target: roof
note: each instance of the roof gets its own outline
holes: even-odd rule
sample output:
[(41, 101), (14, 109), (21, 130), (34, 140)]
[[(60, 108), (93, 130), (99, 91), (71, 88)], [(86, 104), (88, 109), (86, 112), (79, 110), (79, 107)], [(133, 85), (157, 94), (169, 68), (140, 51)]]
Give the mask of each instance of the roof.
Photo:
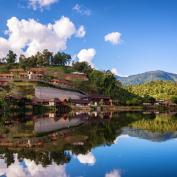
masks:
[(0, 76), (15, 76), (13, 74), (9, 73), (0, 73)]
[(42, 71), (43, 72), (47, 70), (44, 68), (31, 68), (30, 71), (37, 71), (41, 72)]
[(110, 97), (102, 95), (89, 95), (88, 96), (81, 98), (83, 99), (87, 99), (85, 98), (90, 99), (110, 99)]
[(51, 99), (52, 98), (46, 99), (48, 98), (43, 99), (37, 98), (33, 98), (33, 102), (51, 102), (49, 101), (61, 102), (61, 100), (57, 98)]
[(89, 104), (91, 102), (89, 100), (75, 99), (71, 99), (70, 102), (76, 104)]
[(72, 74), (86, 75), (84, 74), (86, 73), (76, 72), (72, 72)]

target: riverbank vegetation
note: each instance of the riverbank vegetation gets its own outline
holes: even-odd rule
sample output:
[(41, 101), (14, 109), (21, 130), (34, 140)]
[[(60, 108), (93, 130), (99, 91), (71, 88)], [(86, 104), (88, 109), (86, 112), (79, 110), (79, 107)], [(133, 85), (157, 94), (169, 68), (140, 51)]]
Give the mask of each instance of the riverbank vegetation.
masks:
[(157, 115), (155, 118), (151, 119), (146, 119), (144, 118), (140, 120), (134, 122), (130, 125), (134, 128), (143, 129), (155, 132), (173, 132), (177, 131), (177, 115), (174, 115), (170, 116), (167, 114), (159, 114), (161, 115)]

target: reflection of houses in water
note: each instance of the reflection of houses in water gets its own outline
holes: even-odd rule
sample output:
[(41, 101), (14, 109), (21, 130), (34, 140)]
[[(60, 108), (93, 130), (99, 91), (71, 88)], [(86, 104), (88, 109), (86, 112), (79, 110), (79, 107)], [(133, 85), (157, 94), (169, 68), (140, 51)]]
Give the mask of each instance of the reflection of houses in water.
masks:
[(65, 128), (67, 128), (80, 125), (82, 123), (84, 122), (79, 118), (77, 118), (71, 119), (71, 120), (67, 118), (68, 119), (60, 118), (59, 120), (55, 121), (55, 119), (49, 118), (42, 118), (35, 120), (34, 128), (35, 132), (39, 133), (48, 132), (59, 130)]
[(75, 112), (73, 115), (73, 117), (85, 119), (92, 118), (104, 118), (104, 119), (108, 118), (112, 118), (113, 114), (112, 112), (100, 112), (94, 111), (92, 112)]

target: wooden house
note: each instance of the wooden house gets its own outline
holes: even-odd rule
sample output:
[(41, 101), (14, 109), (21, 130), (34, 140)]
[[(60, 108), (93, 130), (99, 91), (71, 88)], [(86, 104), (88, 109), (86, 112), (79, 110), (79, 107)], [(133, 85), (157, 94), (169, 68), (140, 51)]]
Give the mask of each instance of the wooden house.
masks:
[(0, 79), (5, 79), (9, 80), (14, 79), (14, 74), (8, 73), (0, 73)]
[(62, 102), (57, 98), (53, 99), (44, 99), (34, 98), (32, 102), (33, 105), (37, 105), (50, 106), (56, 106), (61, 105)]
[(71, 104), (71, 105), (79, 107), (83, 107), (90, 106), (90, 100), (78, 99), (71, 99), (69, 100)]
[(99, 95), (88, 95), (90, 96), (83, 97), (82, 100), (88, 100), (93, 104), (91, 105), (98, 106), (100, 104), (104, 105), (108, 105), (112, 106), (112, 99), (110, 97)]

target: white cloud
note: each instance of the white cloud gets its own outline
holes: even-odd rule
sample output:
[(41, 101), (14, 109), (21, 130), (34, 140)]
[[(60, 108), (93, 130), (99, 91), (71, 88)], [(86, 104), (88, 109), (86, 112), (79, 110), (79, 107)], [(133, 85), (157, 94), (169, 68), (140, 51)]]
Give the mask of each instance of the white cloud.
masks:
[(50, 5), (55, 3), (59, 0), (28, 0), (29, 2), (29, 6), (32, 7), (33, 10), (37, 10), (35, 9), (40, 8), (51, 6)]
[(96, 50), (93, 48), (89, 48), (91, 49), (82, 49), (77, 55), (77, 56), (79, 60), (79, 62), (84, 62), (84, 61), (89, 63), (92, 67), (94, 66), (93, 63), (93, 58), (94, 58), (96, 54)]
[(74, 4), (76, 5), (72, 8), (73, 10), (74, 11), (82, 15), (89, 16), (91, 15), (91, 11), (88, 9), (78, 4)]
[(113, 74), (121, 77), (128, 77), (128, 75), (123, 74), (119, 72), (118, 71), (116, 68), (112, 68), (111, 71)]
[(83, 25), (81, 26), (80, 27), (77, 31), (76, 36), (77, 37), (81, 38), (85, 36), (86, 32), (84, 26)]
[[(8, 167), (7, 166), (5, 162), (5, 160), (1, 160), (0, 165), (0, 175), (4, 175), (8, 177), (50, 177), (48, 176), (57, 177), (68, 177), (65, 170), (65, 165), (57, 165), (56, 163), (52, 163), (52, 164), (46, 167), (41, 166), (43, 165), (38, 164), (38, 165), (33, 161), (26, 159), (22, 160), (24, 161), (22, 162), (19, 162), (16, 155), (15, 160), (15, 162)], [(22, 164), (23, 163), (23, 166)]]
[(94, 165), (96, 162), (96, 160), (94, 156), (91, 152), (88, 152), (88, 153), (84, 155), (82, 154), (77, 155), (77, 159), (78, 159), (80, 163), (85, 164)]
[(106, 173), (105, 177), (121, 177), (120, 171), (115, 169), (115, 170), (112, 171), (108, 173)]
[(118, 72), (116, 68), (112, 68), (111, 71), (114, 75), (118, 75)]
[(110, 33), (104, 36), (104, 38), (105, 42), (109, 42), (114, 45), (116, 45), (120, 44), (121, 38), (121, 33), (117, 32), (114, 32)]
[[(62, 16), (59, 20), (55, 21), (54, 24), (48, 23), (50, 24), (42, 24), (32, 19), (24, 20), (26, 19), (19, 20), (18, 18), (14, 17), (10, 18), (7, 22), (8, 32), (8, 37), (7, 39), (2, 37), (0, 37), (0, 58), (5, 56), (10, 48), (12, 50), (18, 54), (22, 53), (28, 56), (35, 54), (37, 51), (41, 51), (45, 49), (47, 49), (53, 52), (64, 50), (67, 48), (67, 43), (70, 38), (75, 35), (75, 36), (80, 38), (84, 36), (84, 32), (85, 30), (83, 26), (81, 26), (78, 30), (76, 27), (74, 23), (67, 17)], [(78, 36), (78, 31), (80, 31), (80, 33)]]

